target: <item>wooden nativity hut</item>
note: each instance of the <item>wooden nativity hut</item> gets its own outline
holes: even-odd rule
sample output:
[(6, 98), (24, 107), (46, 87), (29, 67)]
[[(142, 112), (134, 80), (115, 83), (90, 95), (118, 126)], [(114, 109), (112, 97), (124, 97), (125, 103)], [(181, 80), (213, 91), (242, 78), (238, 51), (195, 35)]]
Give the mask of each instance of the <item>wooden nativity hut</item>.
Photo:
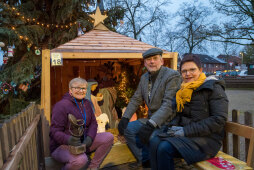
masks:
[[(99, 10), (99, 19), (95, 17), (95, 23), (99, 23), (94, 28), (94, 29), (52, 50), (46, 49), (42, 51), (42, 68), (41, 91), (41, 106), (44, 110), (45, 116), (50, 123), (51, 117), (51, 110), (53, 105), (62, 98), (62, 97), (68, 90), (68, 84), (70, 80), (76, 77), (81, 77), (87, 80), (97, 77), (103, 78), (107, 77), (108, 71), (105, 65), (115, 62), (114, 63), (112, 72), (116, 78), (121, 74), (121, 63), (125, 63), (133, 67), (133, 72), (137, 72), (143, 65), (142, 53), (151, 48), (153, 48), (153, 46), (109, 30), (102, 24), (104, 18), (100, 20), (101, 14)], [(177, 68), (177, 52), (170, 52), (163, 50), (164, 65), (176, 70)], [(51, 61), (51, 57), (59, 55), (62, 57), (61, 66), (55, 66)], [(98, 7), (95, 16), (98, 16)]]

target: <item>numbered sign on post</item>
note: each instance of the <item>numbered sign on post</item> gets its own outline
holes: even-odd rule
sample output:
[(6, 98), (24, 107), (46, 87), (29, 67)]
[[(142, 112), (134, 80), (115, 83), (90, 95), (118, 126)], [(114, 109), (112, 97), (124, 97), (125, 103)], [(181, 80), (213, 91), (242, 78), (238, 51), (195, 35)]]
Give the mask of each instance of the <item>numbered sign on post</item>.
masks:
[(60, 53), (51, 53), (51, 66), (62, 66), (63, 64), (62, 54)]

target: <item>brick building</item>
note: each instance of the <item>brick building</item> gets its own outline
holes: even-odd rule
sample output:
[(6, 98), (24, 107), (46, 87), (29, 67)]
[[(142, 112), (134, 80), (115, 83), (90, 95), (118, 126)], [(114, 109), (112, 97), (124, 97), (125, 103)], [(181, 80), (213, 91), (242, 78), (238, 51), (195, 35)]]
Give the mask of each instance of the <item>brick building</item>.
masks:
[(225, 69), (228, 70), (234, 70), (236, 66), (241, 66), (242, 62), (242, 59), (241, 58), (237, 56), (227, 55), (220, 55), (216, 57), (226, 62), (226, 66)]

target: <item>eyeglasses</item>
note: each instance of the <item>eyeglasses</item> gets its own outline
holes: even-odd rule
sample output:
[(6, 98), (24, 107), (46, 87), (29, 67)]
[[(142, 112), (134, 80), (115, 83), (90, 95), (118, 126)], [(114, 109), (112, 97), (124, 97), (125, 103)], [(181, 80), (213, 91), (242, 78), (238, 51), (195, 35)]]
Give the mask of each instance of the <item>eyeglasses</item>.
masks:
[(87, 90), (87, 88), (75, 87), (70, 87), (76, 90), (77, 91), (82, 91), (80, 90), (85, 91)]
[(187, 74), (187, 72), (191, 73), (192, 74), (198, 69), (196, 68), (192, 68), (188, 70), (181, 70), (181, 74), (185, 74), (183, 75)]

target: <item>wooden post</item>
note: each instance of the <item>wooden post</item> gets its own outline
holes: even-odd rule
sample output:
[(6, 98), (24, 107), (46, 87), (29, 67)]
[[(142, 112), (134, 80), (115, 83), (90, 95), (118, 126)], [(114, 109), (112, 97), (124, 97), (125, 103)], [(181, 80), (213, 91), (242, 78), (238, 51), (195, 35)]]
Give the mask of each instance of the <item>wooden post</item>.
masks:
[(178, 57), (178, 53), (174, 52), (173, 55), (173, 64), (172, 62), (173, 66), (172, 64), (172, 69), (177, 70), (177, 63)]
[(3, 161), (2, 151), (1, 138), (0, 139), (0, 170), (2, 168), (4, 160)]
[(43, 121), (42, 119), (44, 116), (42, 112), (41, 117), (38, 123), (37, 130), (37, 155), (38, 163), (38, 167), (40, 167), (40, 170), (45, 170), (45, 161), (44, 157), (46, 156), (44, 154), (43, 141), (44, 143), (43, 139), (43, 135), (42, 122), (43, 124), (42, 120)]
[(24, 169), (28, 169), (28, 164), (27, 161), (28, 163), (27, 158), (27, 147), (28, 149), (27, 145), (24, 150), (23, 159)]
[(48, 49), (44, 50), (42, 50), (42, 71), (41, 88), (41, 106), (44, 110), (44, 113), (46, 117), (50, 124), (51, 119), (50, 112), (51, 103), (50, 94), (50, 50)]
[[(251, 113), (251, 111), (246, 111), (244, 114), (244, 119), (245, 125), (253, 127), (253, 120), (252, 122), (253, 118), (253, 115), (254, 113)], [(250, 139), (245, 138), (245, 157), (247, 161), (248, 150), (250, 141)]]
[(17, 130), (16, 132), (17, 136), (16, 135), (17, 139), (16, 137), (17, 141), (18, 141), (22, 135), (22, 129), (21, 116), (19, 112), (18, 114), (16, 114), (17, 127), (16, 131)]
[[(233, 156), (239, 159), (240, 147), (240, 140), (238, 135), (234, 135), (233, 133)], [(239, 120), (239, 111), (234, 109), (232, 111), (232, 122), (240, 123), (238, 122)]]
[(226, 131), (225, 134), (223, 141), (223, 152), (228, 154), (229, 153), (228, 150), (229, 145), (228, 142), (228, 134)]
[(13, 134), (14, 138), (15, 145), (18, 141), (18, 131), (17, 120), (17, 116), (15, 115), (13, 116), (12, 117), (12, 121), (11, 121), (13, 126), (13, 130), (14, 136)]
[[(39, 169), (38, 164), (39, 163), (38, 160), (37, 152), (38, 154), (37, 149), (37, 144), (36, 139), (38, 138), (36, 138), (38, 134), (37, 131), (39, 130), (36, 130), (34, 134), (33, 141), (33, 160), (37, 160), (37, 162), (33, 164), (33, 169)], [(41, 167), (40, 170), (42, 170)], [(40, 133), (39, 135), (41, 135)]]
[(6, 119), (5, 121), (7, 129), (8, 138), (9, 144), (9, 150), (13, 150), (12, 149), (15, 144), (15, 138), (14, 140), (15, 136), (15, 133), (13, 133), (13, 128), (14, 124), (12, 124), (11, 119), (10, 117), (10, 119)]
[(29, 125), (28, 111), (28, 108), (25, 108), (25, 110), (23, 110), (23, 114), (25, 125), (25, 131)]
[(43, 113), (43, 109), (42, 112), (42, 117), (41, 115), (42, 122), (42, 126), (43, 140), (44, 156), (46, 157), (50, 156), (49, 145), (49, 133), (50, 129), (48, 120), (46, 119), (44, 114)]
[(7, 127), (6, 123), (2, 123), (4, 124), (0, 124), (0, 131), (1, 145), (2, 151), (3, 161), (5, 161), (8, 157), (9, 153), (10, 149), (9, 151), (9, 145), (8, 136)]
[(24, 114), (23, 110), (20, 115), (21, 125), (22, 135), (21, 135), (22, 137), (26, 129), (25, 127), (26, 125), (25, 124), (25, 120), (23, 112)]
[(33, 135), (32, 135), (28, 144), (27, 149), (27, 154), (28, 160), (27, 158), (28, 162), (28, 168), (31, 169), (32, 169), (31, 165), (32, 167), (32, 161), (34, 161), (32, 158), (32, 154), (31, 150), (33, 146), (31, 144), (33, 143), (31, 143)]

